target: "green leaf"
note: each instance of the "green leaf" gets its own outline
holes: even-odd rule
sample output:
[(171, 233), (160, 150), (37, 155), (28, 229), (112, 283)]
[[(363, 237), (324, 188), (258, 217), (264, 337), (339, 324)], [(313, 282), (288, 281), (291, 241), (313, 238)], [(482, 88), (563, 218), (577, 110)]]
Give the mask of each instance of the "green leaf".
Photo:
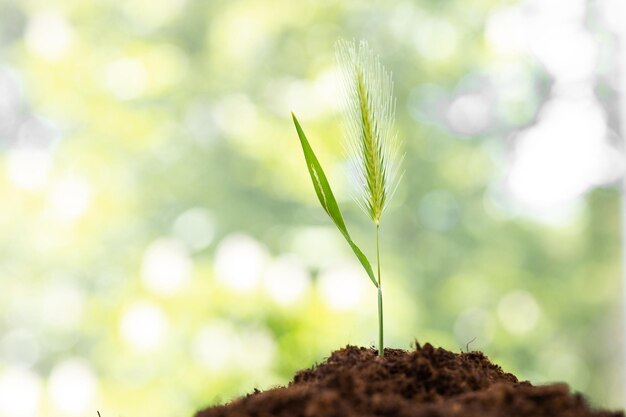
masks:
[(378, 287), (372, 268), (368, 259), (354, 242), (349, 234), (340, 210), (323, 170), (312, 149), (298, 121), (292, 112), (293, 120), (301, 143), (308, 169), (315, 191), (322, 206), (344, 237), (350, 246), (367, 273), (369, 277), (376, 287)]

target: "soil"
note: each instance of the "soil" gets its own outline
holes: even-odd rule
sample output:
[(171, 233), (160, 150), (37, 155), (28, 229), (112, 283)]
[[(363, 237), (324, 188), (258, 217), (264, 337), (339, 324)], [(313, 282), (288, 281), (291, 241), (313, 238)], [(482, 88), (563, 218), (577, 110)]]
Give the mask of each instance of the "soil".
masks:
[(253, 393), (224, 405), (209, 408), (197, 413), (196, 417), (370, 417), (378, 416), (397, 417), (574, 417), (624, 417), (624, 412), (610, 412), (591, 409), (581, 395), (571, 392), (566, 384), (535, 386), (525, 381), (521, 382), (512, 374), (503, 372), (499, 366), (493, 364), (480, 352), (455, 353), (426, 344), (422, 346), (416, 343), (415, 351), (386, 349), (384, 357), (379, 357), (375, 349), (351, 346), (335, 351), (322, 363), (310, 369), (299, 371), (287, 386)]

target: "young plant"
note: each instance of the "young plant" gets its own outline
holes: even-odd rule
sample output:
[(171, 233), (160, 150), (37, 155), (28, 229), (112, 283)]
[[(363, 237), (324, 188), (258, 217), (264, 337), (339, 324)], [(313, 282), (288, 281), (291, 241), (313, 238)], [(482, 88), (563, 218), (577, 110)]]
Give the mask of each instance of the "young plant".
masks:
[(338, 41), (336, 48), (336, 57), (342, 69), (343, 81), (346, 92), (343, 127), (344, 141), (359, 188), (358, 204), (372, 220), (376, 228), (376, 247), (377, 275), (375, 276), (369, 260), (354, 242), (348, 232), (342, 215), (323, 170), (312, 149), (296, 117), (292, 115), (315, 191), (322, 206), (347, 241), (372, 282), (378, 291), (379, 356), (384, 355), (383, 325), (383, 305), (379, 242), (379, 233), (381, 218), (399, 180), (398, 171), (401, 160), (398, 153), (398, 142), (394, 127), (395, 107), (391, 74), (386, 71), (365, 41), (361, 41), (358, 45), (354, 42)]

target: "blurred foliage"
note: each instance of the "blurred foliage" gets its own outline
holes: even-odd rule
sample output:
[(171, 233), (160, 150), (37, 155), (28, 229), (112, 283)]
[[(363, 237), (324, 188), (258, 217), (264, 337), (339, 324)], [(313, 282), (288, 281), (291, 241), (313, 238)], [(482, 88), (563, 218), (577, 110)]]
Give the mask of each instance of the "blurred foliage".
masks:
[[(408, 348), (414, 339), (458, 351), (476, 336), (469, 348), (481, 349), (507, 370), (537, 382), (565, 380), (601, 405), (619, 405), (619, 238), (618, 193), (598, 188), (581, 201), (574, 216), (558, 226), (536, 222), (511, 210), (496, 189), (505, 174), (509, 134), (532, 124), (548, 92), (549, 78), (534, 58), (521, 54), (502, 57), (493, 52), (484, 36), (486, 20), (493, 9), (507, 5), (493, 0), (389, 2), (253, 0), (20, 1), (0, 0), (0, 241), (0, 389), (18, 379), (42, 416), (80, 415), (151, 416), (189, 415), (201, 407), (288, 381), (295, 370), (310, 366), (344, 344), (374, 345), (376, 338), (376, 294), (315, 199), (289, 113), (297, 113), (338, 197), (349, 195), (338, 125), (333, 45), (338, 38), (366, 38), (395, 76), (399, 133), (406, 143), (405, 176), (381, 229), (386, 288), (386, 340), (390, 346)], [(446, 109), (458, 94), (490, 90), (488, 124), (457, 130), (446, 119)], [(375, 229), (348, 198), (340, 203), (356, 242), (372, 254)], [(498, 77), (512, 68), (524, 93), (511, 99)], [(285, 293), (276, 279), (289, 280), (292, 273), (300, 280)], [(11, 402), (0, 406), (0, 415), (32, 415), (28, 409), (11, 414)]]

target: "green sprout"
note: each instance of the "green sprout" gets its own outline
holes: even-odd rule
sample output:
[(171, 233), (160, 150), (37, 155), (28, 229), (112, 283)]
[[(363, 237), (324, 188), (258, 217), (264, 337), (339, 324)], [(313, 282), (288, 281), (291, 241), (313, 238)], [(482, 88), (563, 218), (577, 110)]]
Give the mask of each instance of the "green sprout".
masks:
[(399, 180), (398, 170), (401, 160), (398, 150), (398, 141), (394, 126), (395, 104), (391, 74), (387, 72), (366, 42), (362, 40), (357, 47), (356, 42), (338, 41), (336, 48), (337, 59), (342, 69), (342, 76), (346, 93), (343, 128), (344, 140), (349, 157), (359, 188), (358, 204), (370, 217), (376, 228), (376, 246), (377, 276), (375, 276), (369, 260), (354, 242), (347, 229), (341, 212), (323, 170), (312, 149), (296, 117), (292, 115), (315, 191), (322, 206), (346, 240), (378, 291), (379, 356), (384, 356), (383, 323), (383, 307), (379, 241), (379, 233), (381, 218)]

